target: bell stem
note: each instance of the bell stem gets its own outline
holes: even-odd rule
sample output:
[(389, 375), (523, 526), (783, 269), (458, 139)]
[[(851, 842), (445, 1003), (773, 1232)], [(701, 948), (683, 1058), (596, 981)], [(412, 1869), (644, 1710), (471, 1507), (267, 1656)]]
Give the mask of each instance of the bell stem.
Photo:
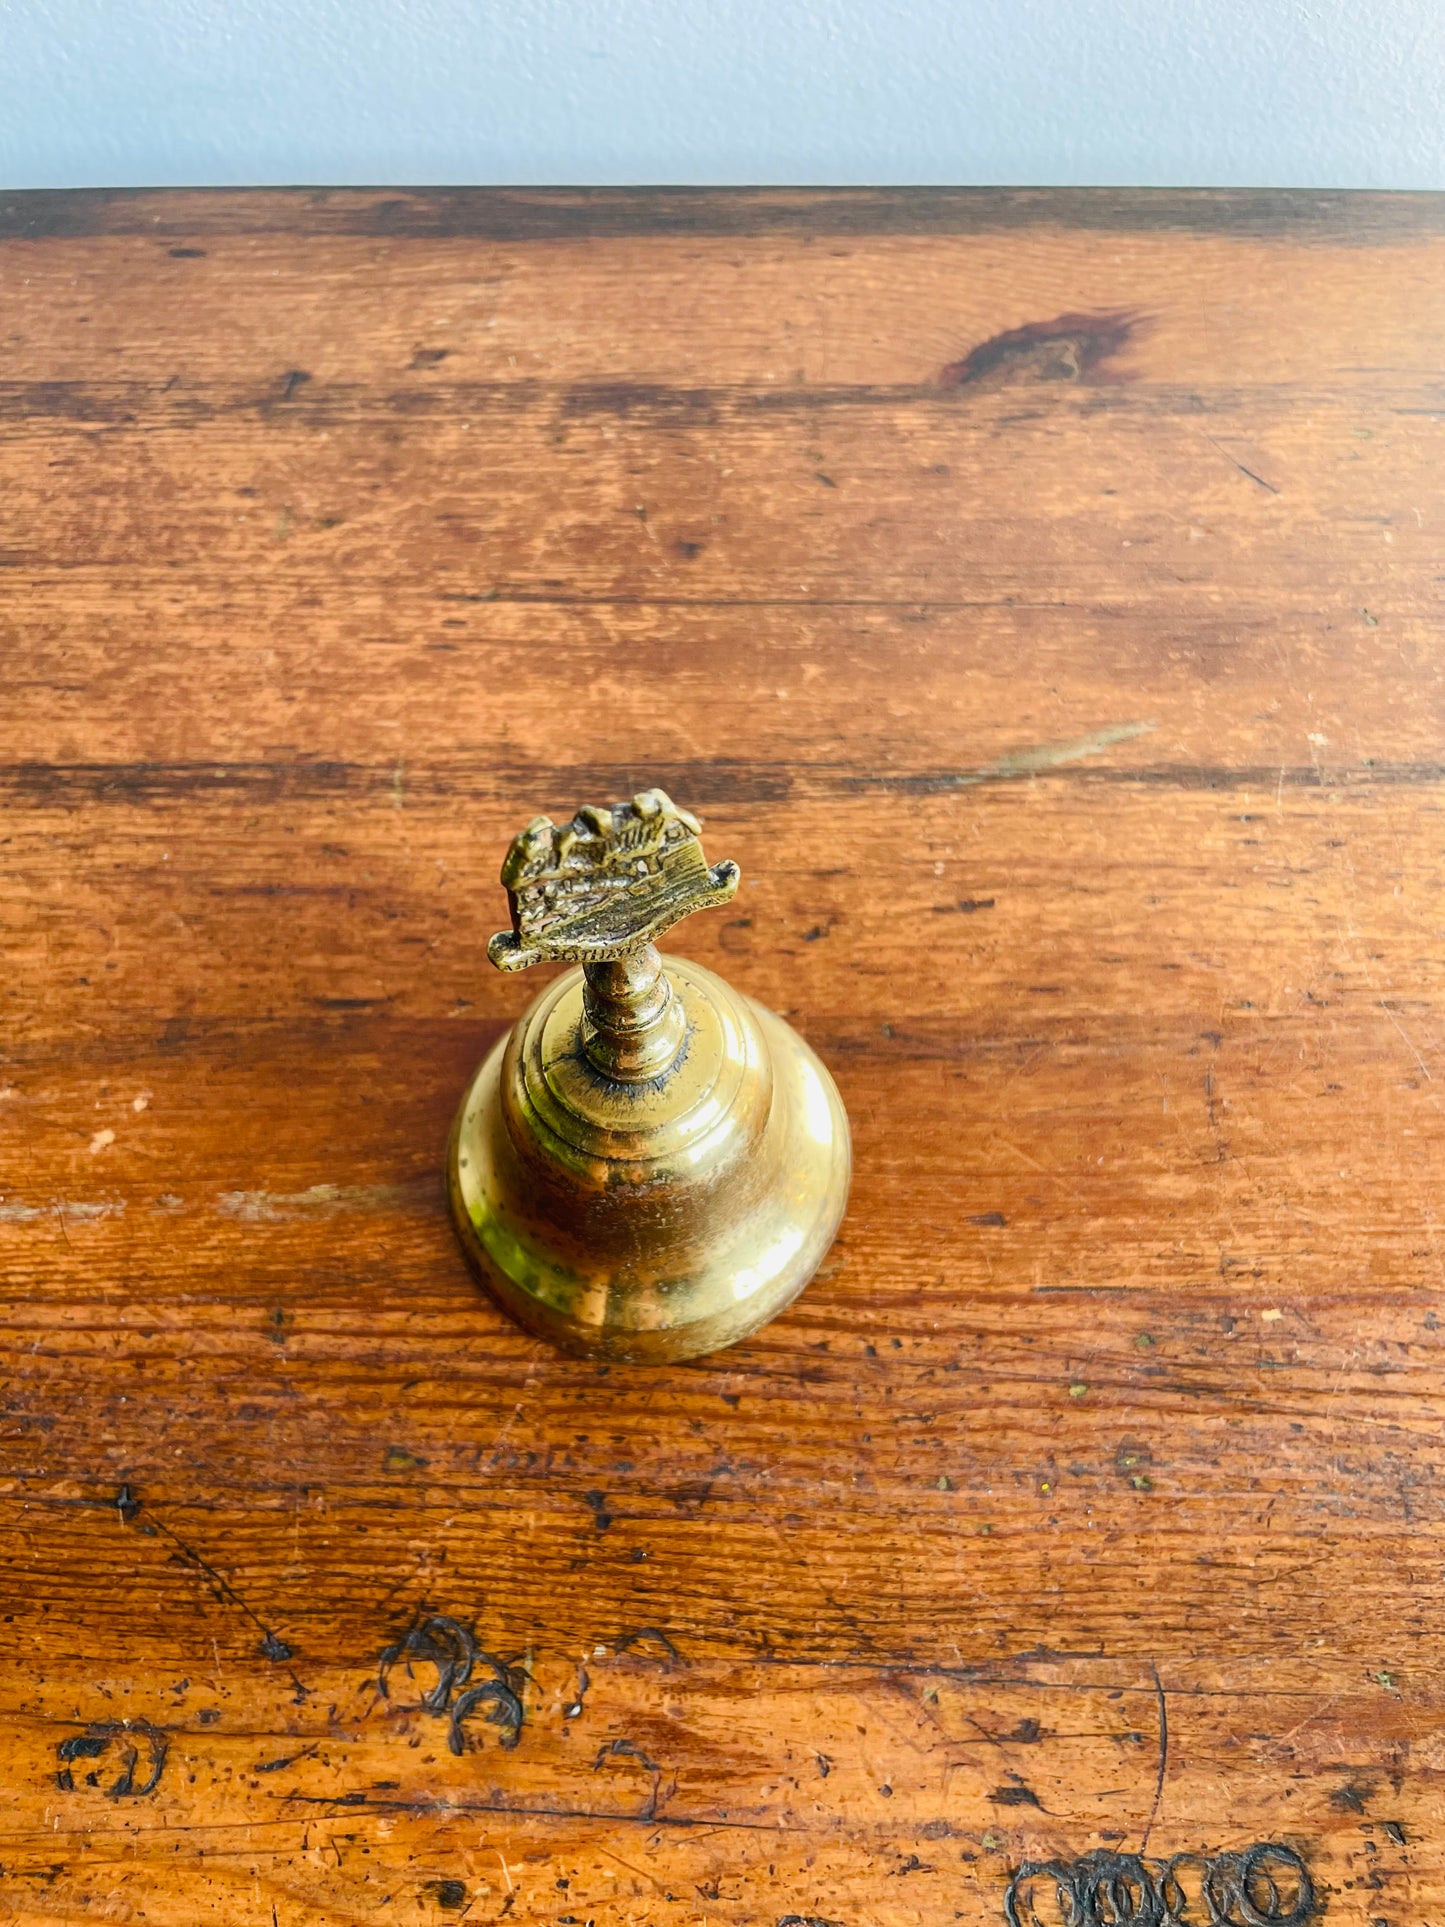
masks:
[(649, 942), (616, 959), (584, 965), (582, 1044), (588, 1059), (601, 1075), (622, 1083), (648, 1082), (665, 1074), (679, 1058), (686, 1032), (686, 1016), (654, 946)]

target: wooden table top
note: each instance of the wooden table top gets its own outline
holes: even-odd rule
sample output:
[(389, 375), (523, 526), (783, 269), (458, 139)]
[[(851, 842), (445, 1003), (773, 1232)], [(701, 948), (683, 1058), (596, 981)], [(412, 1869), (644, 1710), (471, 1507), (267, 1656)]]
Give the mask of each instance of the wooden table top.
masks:
[[(1062, 1919), (1061, 1881), (1091, 1921), (1223, 1918), (1400, 1927), (1445, 1919), (1442, 1513), (1445, 661), (1445, 202), (1424, 195), (295, 193), (0, 197), (0, 615), (6, 699), (0, 709), (0, 1247), (4, 1268), (0, 1913), (5, 1920), (242, 1927), (421, 1922), (889, 1927), (1002, 1922), (1012, 1881), (1020, 1924)], [(441, 1192), (447, 1123), (473, 1065), (538, 988), (487, 969), (504, 843), (529, 815), (623, 796), (651, 780), (706, 817), (709, 854), (741, 862), (739, 902), (688, 925), (677, 946), (790, 1017), (833, 1068), (855, 1126), (856, 1184), (840, 1243), (797, 1307), (744, 1347), (682, 1368), (610, 1370), (561, 1358), (505, 1322), (467, 1274)], [(473, 1688), (504, 1678), (522, 1695), (519, 1734)]]

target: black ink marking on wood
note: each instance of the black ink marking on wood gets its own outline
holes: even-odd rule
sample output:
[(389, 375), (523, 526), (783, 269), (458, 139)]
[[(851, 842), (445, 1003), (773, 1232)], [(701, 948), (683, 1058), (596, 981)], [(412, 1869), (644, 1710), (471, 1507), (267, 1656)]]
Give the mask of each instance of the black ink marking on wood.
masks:
[(1036, 1793), (1023, 1782), (995, 1788), (989, 1796), (990, 1800), (1000, 1805), (1009, 1806), (1029, 1806), (1043, 1811), (1041, 1803)]
[[(651, 1788), (640, 1818), (653, 1820), (658, 1816), (662, 1770), (658, 1763), (648, 1756), (641, 1746), (628, 1738), (619, 1738), (601, 1747), (594, 1762), (593, 1771), (599, 1771), (608, 1761), (620, 1759), (633, 1761), (651, 1776)], [(675, 1790), (675, 1782), (669, 1791)]]
[[(460, 1757), (468, 1748), (467, 1720), (480, 1708), (487, 1707), (486, 1719), (501, 1730), (499, 1743), (509, 1750), (517, 1745), (525, 1718), (521, 1696), (528, 1679), (522, 1666), (508, 1664), (479, 1648), (473, 1631), (447, 1615), (430, 1615), (416, 1622), (402, 1640), (382, 1650), (376, 1687), (382, 1699), (390, 1699), (393, 1669), (400, 1664), (411, 1678), (413, 1662), (429, 1663), (437, 1669), (436, 1683), (419, 1698), (422, 1710), (448, 1720), (448, 1748)], [(488, 1668), (492, 1677), (473, 1686), (469, 1684), (478, 1666)]]
[(670, 1667), (683, 1664), (682, 1656), (675, 1644), (665, 1633), (656, 1627), (645, 1626), (624, 1635), (616, 1643), (616, 1651), (619, 1655), (632, 1652), (638, 1645), (647, 1642), (661, 1647), (666, 1656), (664, 1663)]
[(597, 1531), (602, 1534), (609, 1529), (613, 1522), (613, 1515), (606, 1510), (605, 1495), (599, 1490), (589, 1490), (581, 1495), (584, 1503), (592, 1513)]
[(251, 1770), (258, 1773), (269, 1773), (283, 1769), (294, 1764), (300, 1760), (313, 1757), (318, 1750), (319, 1743), (304, 1749), (296, 1754), (256, 1763)]
[(1072, 1862), (1058, 1860), (1023, 1863), (1011, 1879), (1003, 1902), (1008, 1927), (1032, 1927), (1055, 1917), (1073, 1927), (1231, 1927), (1301, 1927), (1316, 1914), (1316, 1893), (1300, 1853), (1281, 1843), (1267, 1841), (1236, 1853), (1203, 1854), (1181, 1853), (1164, 1862), (1100, 1849)]
[(480, 1683), (460, 1696), (452, 1709), (447, 1744), (454, 1755), (461, 1756), (467, 1749), (465, 1723), (470, 1715), (483, 1705), (490, 1708), (486, 1715), (488, 1721), (500, 1728), (499, 1744), (509, 1751), (518, 1745), (524, 1715), (520, 1697), (506, 1678), (500, 1677)]
[[(163, 1731), (145, 1720), (94, 1722), (84, 1733), (59, 1742), (56, 1750), (62, 1765), (57, 1775), (57, 1784), (63, 1791), (75, 1791), (74, 1762), (86, 1760), (100, 1760), (114, 1751), (120, 1759), (120, 1775), (103, 1791), (112, 1799), (146, 1796), (154, 1792), (164, 1768), (169, 1742)], [(84, 1785), (100, 1787), (100, 1767), (82, 1774)]]
[(390, 1677), (394, 1665), (403, 1664), (408, 1678), (412, 1677), (412, 1661), (434, 1665), (438, 1677), (432, 1688), (421, 1696), (421, 1708), (436, 1715), (447, 1712), (453, 1692), (466, 1688), (479, 1653), (472, 1632), (446, 1615), (432, 1615), (414, 1624), (401, 1641), (382, 1651), (377, 1686), (382, 1698), (390, 1699)]

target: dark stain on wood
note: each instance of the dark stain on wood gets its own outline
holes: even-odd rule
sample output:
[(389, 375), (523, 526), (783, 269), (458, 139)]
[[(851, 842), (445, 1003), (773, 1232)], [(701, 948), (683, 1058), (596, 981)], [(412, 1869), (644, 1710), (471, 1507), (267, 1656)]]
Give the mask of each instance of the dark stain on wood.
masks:
[(1003, 1806), (1041, 1808), (1041, 1803), (1036, 1793), (1023, 1782), (1015, 1783), (994, 1788), (989, 1797), (995, 1804)]
[(1080, 382), (1094, 377), (1127, 347), (1140, 325), (1139, 316), (1126, 312), (1090, 315), (1070, 313), (1004, 330), (975, 346), (964, 357), (945, 366), (938, 377), (939, 387), (954, 388), (1019, 380)]

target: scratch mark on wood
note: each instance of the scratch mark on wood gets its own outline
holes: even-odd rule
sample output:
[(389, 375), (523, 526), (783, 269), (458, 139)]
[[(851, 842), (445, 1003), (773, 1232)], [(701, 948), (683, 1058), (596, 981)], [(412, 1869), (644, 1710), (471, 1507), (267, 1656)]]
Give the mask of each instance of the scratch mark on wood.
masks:
[(1404, 1028), (1394, 1010), (1383, 1000), (1379, 1000), (1379, 1006), (1389, 1018), (1414, 1058), (1423, 1077), (1428, 1081), (1433, 1081), (1431, 1074), (1419, 1050)]
[(1281, 492), (1277, 486), (1271, 483), (1241, 462), (1234, 456), (1218, 441), (1211, 435), (1206, 437), (1219, 454), (1223, 456), (1238, 472), (1271, 494), (1278, 496)]
[[(1102, 753), (1112, 746), (1151, 733), (1160, 726), (1156, 720), (1137, 720), (1105, 725), (1084, 738), (1068, 743), (1031, 746), (1008, 753), (994, 762), (973, 768), (843, 777), (840, 787), (850, 793), (943, 794), (996, 781), (1014, 780), (1059, 769)], [(1141, 773), (1130, 770), (1119, 773), (1132, 779)]]
[[(812, 1838), (807, 1829), (784, 1820), (744, 1820), (705, 1815), (675, 1815), (645, 1810), (636, 1813), (569, 1802), (548, 1804), (510, 1799), (372, 1798), (363, 1790), (333, 1795), (307, 1794), (293, 1789), (280, 1796), (282, 1803), (324, 1808), (330, 1807), (361, 1808), (384, 1815), (443, 1818), (474, 1814), (499, 1816), (510, 1821), (519, 1818), (558, 1822), (581, 1821), (651, 1829), (655, 1838), (659, 1830), (708, 1836), (714, 1833)], [(675, 1783), (669, 1783), (668, 1794), (675, 1790)]]
[(1167, 1705), (1166, 1697), (1157, 1665), (1151, 1661), (1151, 1671), (1156, 1695), (1158, 1720), (1158, 1752), (1156, 1782), (1151, 1810), (1141, 1839), (1140, 1854), (1146, 1853), (1150, 1836), (1160, 1809), (1167, 1771), (1169, 1740)]
[(1269, 482), (1235, 458), (1230, 458), (1239, 472), (1272, 494), (1277, 495), (1281, 492), (1277, 486)]
[(1157, 721), (1143, 720), (1106, 725), (1077, 741), (1058, 745), (1042, 745), (1011, 752), (976, 773), (975, 781), (1020, 776), (1056, 768), (1102, 753), (1112, 746), (1150, 733), (1159, 727)]
[(125, 1201), (87, 1201), (53, 1200), (43, 1205), (34, 1205), (0, 1197), (0, 1223), (22, 1224), (35, 1222), (57, 1213), (73, 1222), (94, 1222), (123, 1215), (126, 1208)]
[(585, 1664), (579, 1661), (577, 1668), (577, 1681), (575, 1695), (564, 1709), (563, 1718), (569, 1721), (580, 1717), (584, 1709), (585, 1697), (591, 1683)]
[(396, 1183), (368, 1185), (341, 1185), (322, 1182), (295, 1193), (277, 1193), (262, 1189), (221, 1193), (216, 1201), (216, 1209), (224, 1216), (246, 1223), (276, 1223), (303, 1220), (356, 1211), (380, 1211), (413, 1209), (419, 1202), (431, 1200), (438, 1189), (435, 1177), (428, 1177)]
[[(264, 1622), (230, 1583), (201, 1555), (160, 1519), (152, 1508), (148, 1508), (148, 1518), (152, 1528), (172, 1544), (185, 1562), (205, 1576), (219, 1602), (232, 1605), (262, 1633), (259, 1649), (264, 1657), (276, 1663), (287, 1661), (293, 1657), (293, 1648)], [(290, 1676), (298, 1696), (305, 1697), (306, 1690), (293, 1671)]]

